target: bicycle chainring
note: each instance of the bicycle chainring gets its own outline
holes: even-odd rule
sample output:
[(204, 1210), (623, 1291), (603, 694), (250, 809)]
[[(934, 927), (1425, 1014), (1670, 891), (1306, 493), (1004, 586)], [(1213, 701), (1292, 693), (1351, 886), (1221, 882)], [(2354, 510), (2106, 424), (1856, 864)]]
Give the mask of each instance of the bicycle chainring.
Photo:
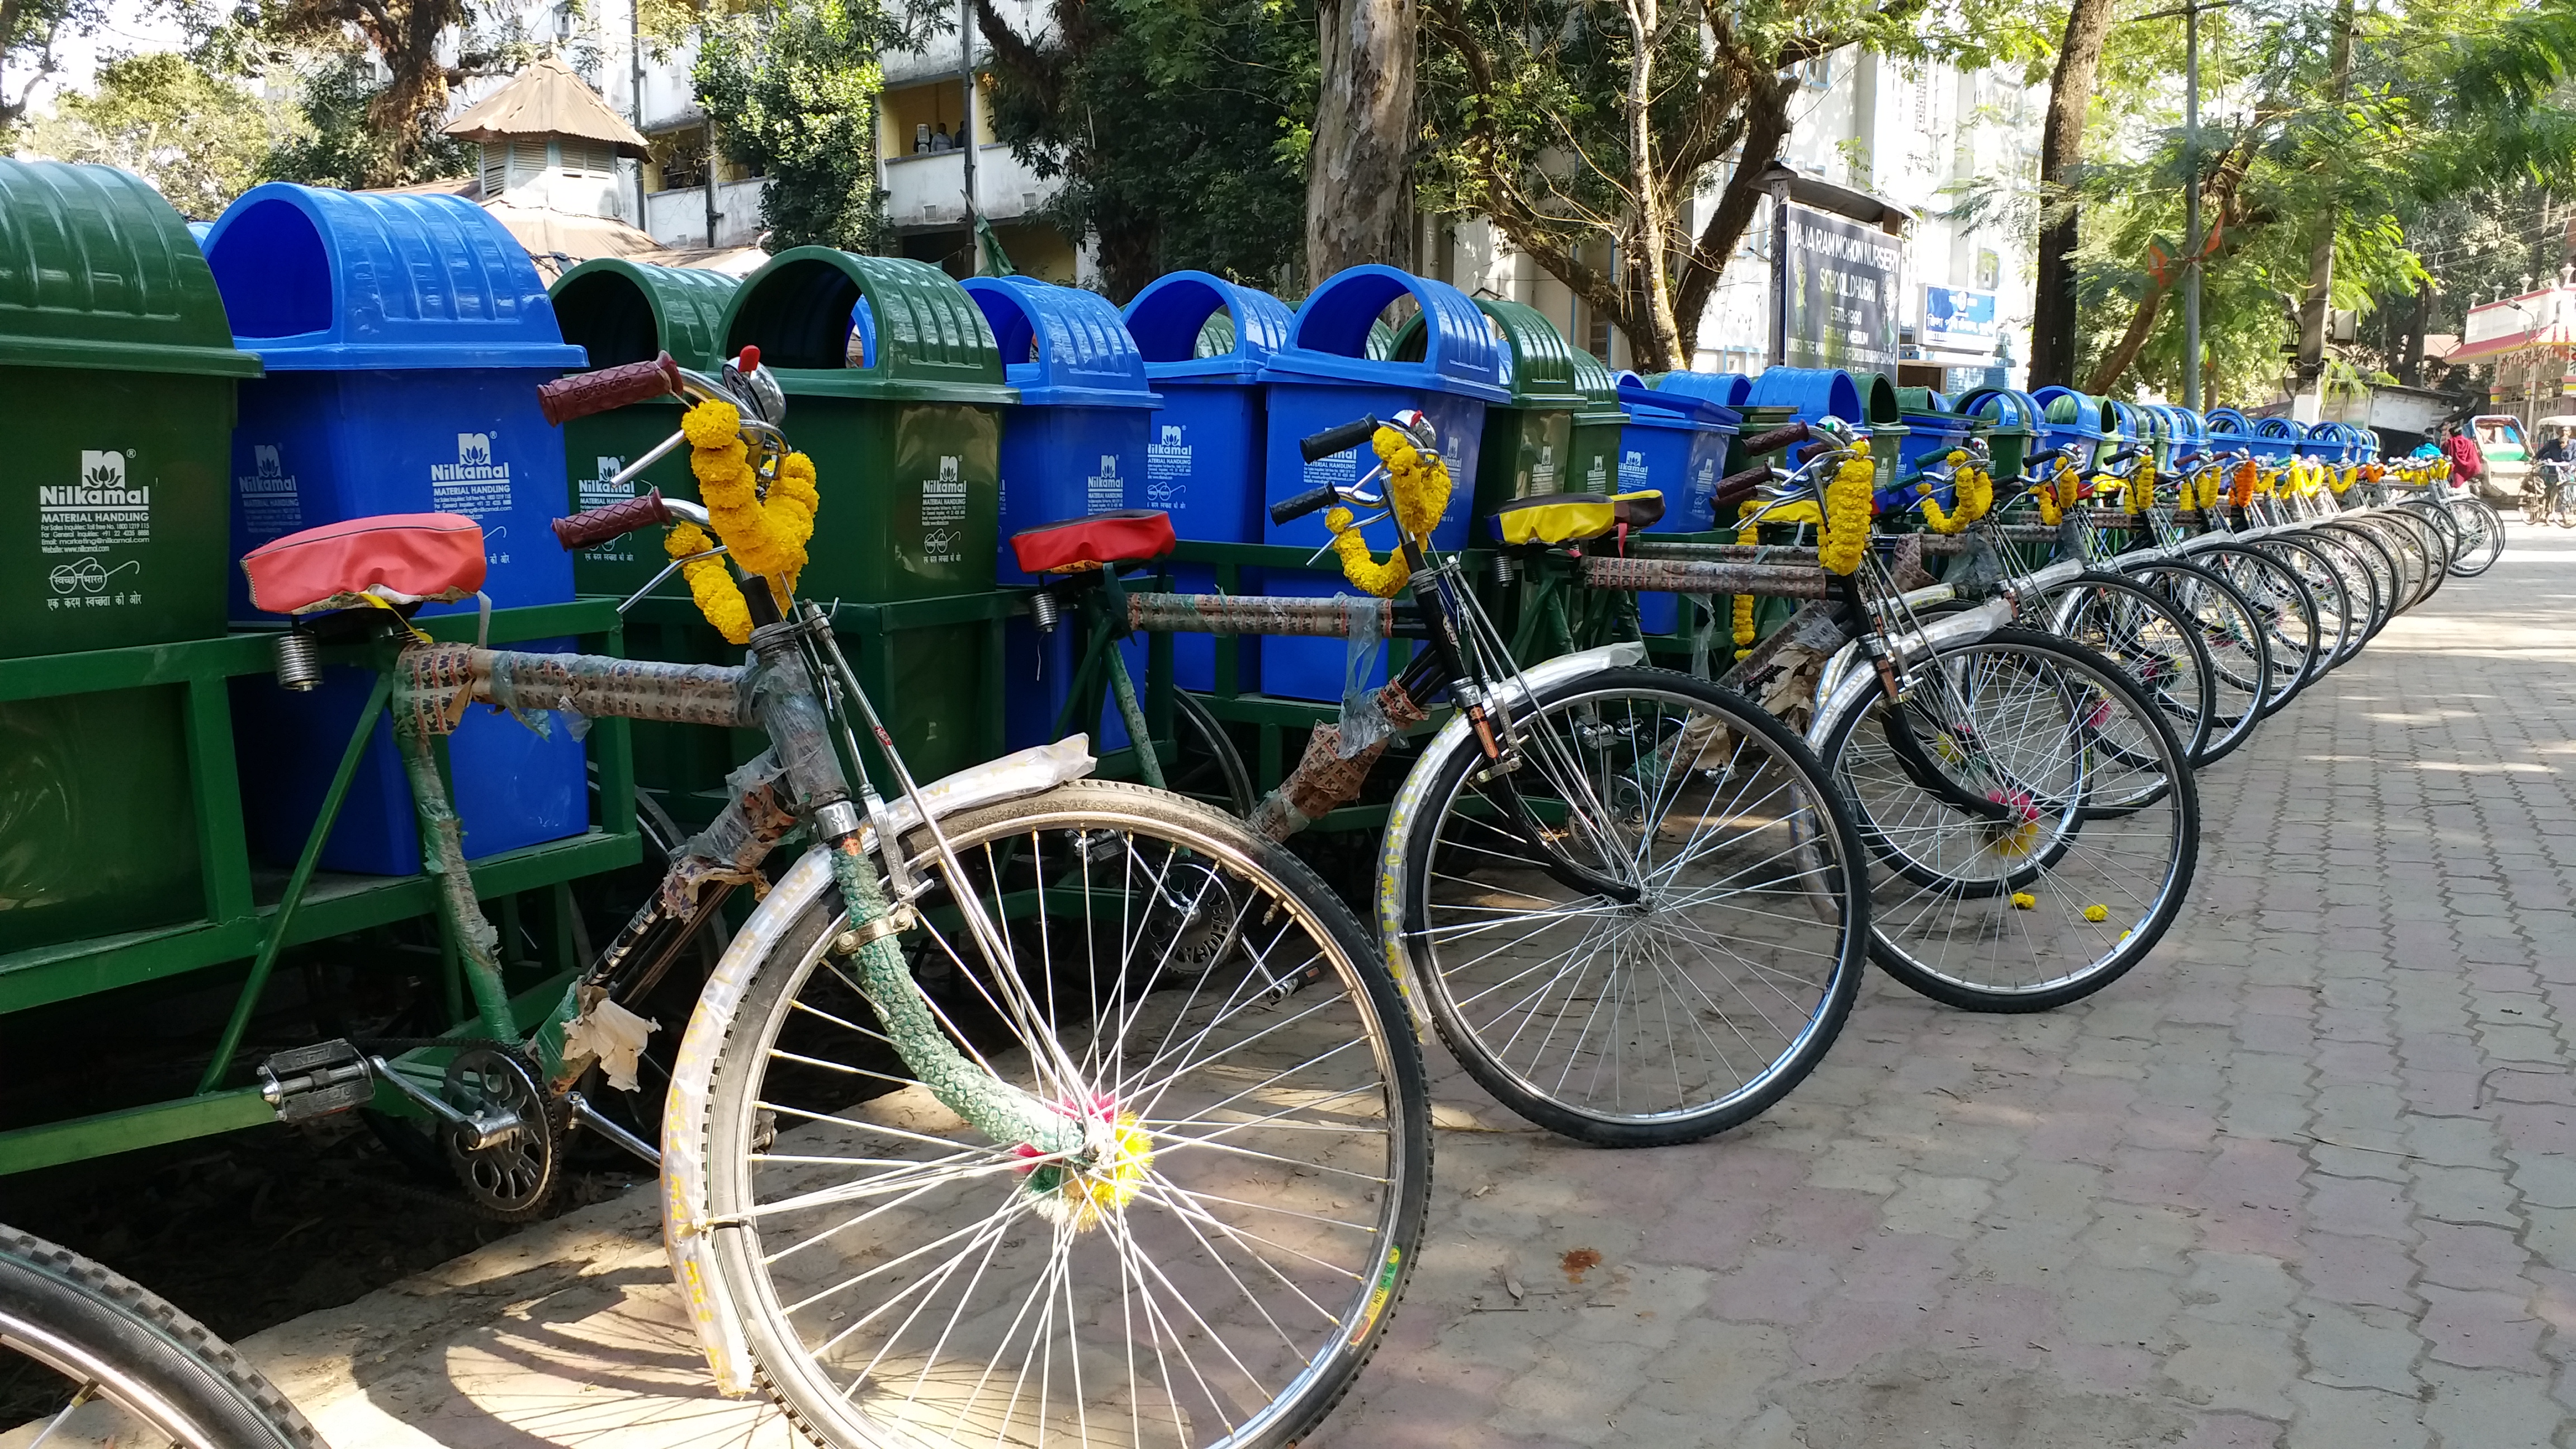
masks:
[(560, 1185), (568, 1126), (565, 1107), (547, 1091), (530, 1063), (521, 1055), (488, 1047), (472, 1047), (459, 1052), (448, 1065), (443, 1095), (448, 1102), (487, 1122), (515, 1117), (517, 1123), (480, 1144), (468, 1129), (448, 1127), (441, 1134), (448, 1164), (477, 1212), (501, 1222), (527, 1221), (545, 1211)]
[(1226, 957), (1242, 937), (1245, 904), (1241, 888), (1210, 863), (1187, 859), (1174, 859), (1161, 880), (1142, 933), (1143, 963), (1162, 974), (1185, 979), (1199, 977)]

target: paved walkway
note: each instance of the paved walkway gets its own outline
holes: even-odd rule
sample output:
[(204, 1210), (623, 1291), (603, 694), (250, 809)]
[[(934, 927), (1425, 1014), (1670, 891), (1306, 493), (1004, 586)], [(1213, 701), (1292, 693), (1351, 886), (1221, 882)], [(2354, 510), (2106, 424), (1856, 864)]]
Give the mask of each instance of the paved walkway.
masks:
[[(2517, 529), (2488, 578), (2456, 582), (2274, 720), (2202, 783), (2207, 833), (2193, 905), (2156, 955), (2100, 998), (2047, 1016), (1996, 1019), (1940, 1009), (1874, 979), (1828, 1063), (1779, 1110), (1718, 1142), (1660, 1152), (1603, 1154), (1529, 1130), (1447, 1072), (1430, 1238), (1388, 1343), (1316, 1444), (1334, 1449), (1588, 1445), (1982, 1449), (2576, 1447), (2576, 874), (2576, 535)], [(339, 1446), (786, 1444), (773, 1412), (711, 1399), (678, 1321), (647, 1194), (555, 1222), (356, 1304), (260, 1335), (250, 1346)]]

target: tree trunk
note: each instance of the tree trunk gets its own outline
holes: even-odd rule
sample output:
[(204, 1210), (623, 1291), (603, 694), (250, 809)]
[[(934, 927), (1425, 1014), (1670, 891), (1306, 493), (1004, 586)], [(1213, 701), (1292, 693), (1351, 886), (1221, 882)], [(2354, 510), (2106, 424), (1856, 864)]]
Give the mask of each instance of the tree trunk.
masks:
[(1677, 324), (1676, 347), (1685, 359), (1696, 351), (1696, 338), (1711, 296), (1754, 217), (1763, 195), (1755, 180), (1773, 163), (1788, 133), (1787, 98), (1774, 73), (1762, 76), (1745, 100), (1746, 119), (1741, 147), (1715, 208), (1701, 232), (1679, 278), (1674, 309)]
[(2083, 390), (2096, 395), (2106, 394), (2131, 365), (2151, 335), (2170, 290), (2165, 285), (2152, 285), (2134, 306), (2132, 317), (2121, 338), (2100, 361), (2092, 378)]
[(1322, 0), (1318, 5), (1321, 81), (1312, 139), (1305, 233), (1309, 285), (1355, 264), (1380, 263), (1401, 267), (1410, 265), (1413, 222), (1411, 171), (1418, 16), (1412, 0)]
[[(2040, 178), (2044, 206), (2069, 201), (2067, 190), (2082, 159), (2086, 118), (2112, 10), (2111, 0), (2073, 0), (2056, 64), (2043, 131)], [(2042, 227), (2038, 242), (2029, 385), (2071, 384), (2077, 361), (2077, 309), (2074, 253), (2079, 237), (2079, 218), (2070, 203), (2057, 220)]]
[(2421, 283), (2413, 300), (2400, 355), (2399, 379), (2402, 385), (2412, 387), (2421, 386), (2426, 334), (2429, 323), (2432, 283), (2429, 279)]
[[(2311, 242), (2308, 287), (2300, 311), (2293, 416), (2311, 422), (2322, 416), (2321, 382), (2323, 371), (2326, 326), (2330, 300), (2338, 210), (2330, 198), (2316, 224), (2317, 230)], [(2329, 63), (2330, 70), (2325, 108), (2329, 113), (2341, 110), (2349, 86), (2355, 13), (2353, 0), (2339, 0)]]
[(1624, 97), (1630, 154), (1632, 198), (1636, 214), (1635, 268), (1641, 292), (1638, 321), (1644, 325), (1629, 336), (1633, 364), (1642, 371), (1661, 372), (1687, 367), (1687, 359), (1675, 357), (1676, 328), (1668, 249), (1672, 228), (1671, 204), (1655, 163), (1656, 147), (1651, 115), (1654, 52), (1659, 30), (1659, 0), (1626, 0), (1625, 9), (1632, 33), (1628, 91)]

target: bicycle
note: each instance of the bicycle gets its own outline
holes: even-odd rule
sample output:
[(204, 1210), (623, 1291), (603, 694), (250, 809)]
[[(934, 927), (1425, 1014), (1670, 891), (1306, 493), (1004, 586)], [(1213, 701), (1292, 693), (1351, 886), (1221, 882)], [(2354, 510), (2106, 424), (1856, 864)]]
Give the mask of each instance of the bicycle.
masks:
[(114, 1445), (157, 1442), (189, 1449), (324, 1449), (322, 1440), (289, 1400), (202, 1325), (161, 1298), (91, 1259), (21, 1231), (0, 1225), (0, 1429), (34, 1428), (30, 1445)]
[[(1112, 527), (1094, 518), (1015, 538), (1024, 568), (1049, 575), (1049, 608), (1082, 619), (1110, 676), (1125, 669), (1108, 640), (1129, 629), (1413, 641), (1421, 646), (1392, 682), (1346, 704), (1340, 722), (1315, 728), (1298, 766), (1249, 813), (1255, 832), (1283, 841), (1354, 796), (1395, 735), (1447, 700), (1451, 715), (1422, 745), (1391, 805), (1375, 872), (1379, 930), (1388, 958), (1472, 1078), (1523, 1117), (1578, 1140), (1605, 1146), (1662, 1145), (1698, 1139), (1750, 1120), (1802, 1081), (1829, 1048), (1857, 992), (1867, 925), (1852, 824), (1822, 770), (1795, 735), (1741, 697), (1686, 675), (1642, 667), (1636, 646), (1571, 653), (1522, 668), (1465, 581), (1458, 560), (1431, 549), (1428, 532), (1446, 506), (1449, 480), (1427, 421), (1408, 413), (1385, 425), (1367, 417), (1302, 440), (1309, 462), (1367, 444), (1376, 465), (1352, 483), (1318, 488), (1272, 507), (1281, 526), (1320, 511), (1343, 574), (1367, 593), (1333, 600), (1129, 592), (1119, 576), (1172, 547), (1167, 522), (1112, 546), (1050, 553), (1057, 532)], [(1395, 521), (1397, 547), (1385, 561), (1368, 552), (1355, 508)], [(1584, 494), (1583, 524), (1605, 534), (1620, 521), (1609, 499)]]
[[(1328, 1414), (1378, 1343), (1423, 1233), (1430, 1149), (1424, 1068), (1396, 990), (1360, 923), (1298, 862), (1222, 813), (1147, 787), (1095, 780), (1080, 736), (920, 785), (844, 659), (827, 607), (793, 592), (816, 494), (811, 465), (788, 446), (777, 384), (749, 348), (713, 379), (660, 360), (564, 379), (540, 389), (551, 421), (676, 394), (688, 403), (682, 431), (655, 453), (688, 447), (704, 504), (647, 495), (556, 522), (568, 549), (656, 525), (709, 621), (750, 651), (744, 666), (684, 665), (422, 643), (411, 628), (419, 604), (469, 595), (482, 553), (438, 550), (431, 525), (379, 519), (289, 537), (248, 562), (263, 605), (298, 616), (287, 659), (334, 637), (385, 667), (370, 711), (391, 707), (441, 901), (476, 1007), (472, 1026), (398, 1062), (371, 1043), (336, 1041), (269, 1058), (260, 1075), (281, 1116), (296, 1120), (384, 1099), (434, 1122), (469, 1194), (518, 1217), (543, 1208), (574, 1124), (606, 1135), (660, 1168), (673, 1267), (720, 1390), (770, 1393), (817, 1439), (846, 1446), (957, 1434), (1028, 1444), (1113, 1418), (1137, 1442), (1292, 1442)], [(771, 747), (732, 778), (733, 798), (610, 943), (528, 1032), (504, 989), (431, 744), (473, 705), (762, 729)], [(601, 1116), (584, 1093), (629, 1088), (649, 1023), (631, 1010), (740, 887), (761, 895), (705, 983), (672, 1067), (659, 1151)], [(774, 882), (763, 862), (792, 837), (805, 847)]]

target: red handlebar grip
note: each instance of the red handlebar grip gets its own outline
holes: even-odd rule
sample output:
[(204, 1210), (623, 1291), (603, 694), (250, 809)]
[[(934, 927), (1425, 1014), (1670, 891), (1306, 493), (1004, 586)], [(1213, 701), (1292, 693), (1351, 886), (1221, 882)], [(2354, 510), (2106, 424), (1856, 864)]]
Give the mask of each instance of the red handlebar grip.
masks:
[(1713, 491), (1713, 501), (1720, 506), (1738, 504), (1755, 493), (1761, 485), (1775, 476), (1775, 470), (1767, 463), (1759, 463), (1744, 471), (1719, 480)]
[(1793, 422), (1778, 429), (1743, 440), (1742, 447), (1748, 455), (1775, 451), (1808, 441), (1813, 435), (1805, 422)]
[(551, 526), (561, 545), (567, 551), (593, 547), (649, 525), (668, 523), (672, 516), (657, 488), (625, 501), (554, 520)]
[(680, 367), (666, 351), (653, 361), (634, 363), (570, 376), (539, 385), (540, 408), (548, 423), (559, 426), (566, 421), (677, 393), (681, 387)]

